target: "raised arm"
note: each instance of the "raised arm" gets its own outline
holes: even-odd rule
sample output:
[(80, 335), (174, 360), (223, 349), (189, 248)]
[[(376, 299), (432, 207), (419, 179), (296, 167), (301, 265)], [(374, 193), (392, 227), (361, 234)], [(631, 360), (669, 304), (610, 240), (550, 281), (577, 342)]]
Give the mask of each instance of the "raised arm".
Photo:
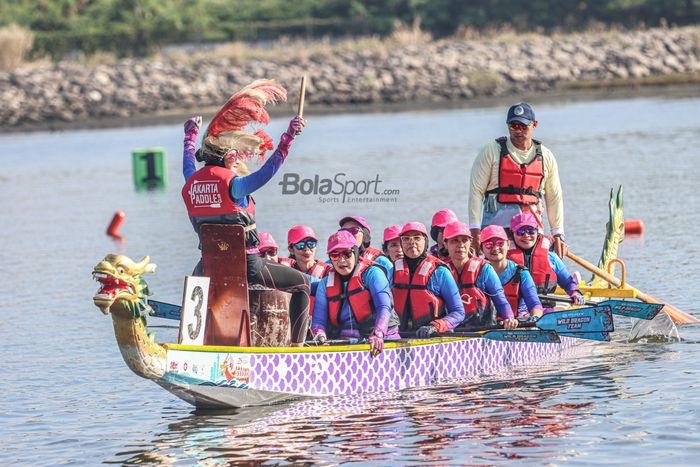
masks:
[(184, 137), (183, 160), (183, 175), (186, 182), (197, 169), (196, 167), (195, 150), (195, 143), (198, 132), (202, 122), (202, 116), (195, 116), (188, 119), (184, 124)]

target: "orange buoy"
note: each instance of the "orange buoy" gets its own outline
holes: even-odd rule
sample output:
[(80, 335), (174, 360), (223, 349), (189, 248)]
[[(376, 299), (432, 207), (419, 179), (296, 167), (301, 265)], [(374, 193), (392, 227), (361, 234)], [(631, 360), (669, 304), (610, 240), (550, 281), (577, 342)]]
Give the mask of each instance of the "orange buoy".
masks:
[(624, 221), (624, 228), (625, 234), (634, 235), (643, 235), (644, 229), (644, 225), (642, 221), (637, 219), (630, 219)]
[(122, 235), (119, 235), (119, 230), (125, 218), (125, 213), (122, 211), (116, 211), (107, 229), (106, 234), (116, 239), (122, 239)]

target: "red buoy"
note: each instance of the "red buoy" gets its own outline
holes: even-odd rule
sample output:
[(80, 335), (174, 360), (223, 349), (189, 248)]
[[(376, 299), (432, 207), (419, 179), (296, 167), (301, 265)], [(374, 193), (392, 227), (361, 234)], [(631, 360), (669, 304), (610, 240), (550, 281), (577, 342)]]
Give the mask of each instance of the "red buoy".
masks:
[(116, 239), (122, 239), (122, 235), (119, 235), (119, 230), (125, 218), (125, 215), (123, 211), (116, 211), (107, 229), (106, 234)]
[(630, 219), (624, 221), (625, 234), (634, 235), (643, 235), (644, 229), (644, 225), (642, 221), (637, 219)]

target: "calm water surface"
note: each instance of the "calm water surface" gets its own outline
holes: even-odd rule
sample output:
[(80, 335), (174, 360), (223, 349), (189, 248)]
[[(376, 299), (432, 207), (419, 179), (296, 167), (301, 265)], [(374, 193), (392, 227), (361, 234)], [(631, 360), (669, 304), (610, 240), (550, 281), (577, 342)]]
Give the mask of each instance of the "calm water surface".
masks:
[[(459, 382), (434, 388), (347, 398), (299, 401), (279, 406), (234, 411), (199, 413), (149, 381), (138, 378), (127, 369), (116, 346), (110, 321), (90, 301), (97, 288), (90, 275), (93, 266), (108, 252), (122, 252), (136, 259), (148, 254), (160, 268), (147, 279), (157, 299), (178, 302), (184, 278), (197, 260), (197, 243), (179, 196), (181, 127), (175, 126), (8, 135), (0, 136), (1, 159), (0, 194), (4, 207), (0, 224), (0, 319), (3, 395), (0, 401), (0, 465), (53, 465), (113, 463), (180, 464), (279, 463), (444, 464), (524, 462), (534, 464), (696, 464), (700, 451), (700, 327), (681, 328), (682, 342), (626, 344), (624, 329), (610, 346), (598, 346), (592, 354), (555, 366), (515, 372), (499, 379)], [(627, 262), (629, 282), (698, 316), (695, 280), (676, 281), (674, 273), (686, 278), (700, 277), (696, 236), (700, 218), (698, 195), (700, 131), (697, 115), (700, 99), (641, 99), (535, 105), (540, 125), (535, 134), (556, 153), (565, 190), (566, 228), (572, 251), (595, 262), (600, 252), (610, 189), (624, 183), (626, 217), (643, 219), (647, 229), (643, 239), (626, 239), (619, 254)], [(433, 211), (449, 206), (466, 219), (469, 169), (480, 146), (504, 132), (504, 107), (479, 109), (313, 117), (276, 179), (257, 193), (259, 229), (271, 231), (279, 242), (293, 223), (309, 223), (325, 239), (343, 214), (363, 213), (379, 235), (384, 226), (416, 219), (429, 222)], [(312, 195), (282, 195), (281, 176), (295, 172), (303, 178), (332, 178), (337, 174), (354, 181), (380, 179), (382, 188), (400, 191), (395, 202), (339, 202)], [(168, 188), (161, 192), (135, 193), (131, 177), (131, 149), (163, 145), (169, 157)], [(116, 209), (126, 211), (122, 244), (110, 240), (103, 232)], [(275, 119), (269, 133), (278, 136), (287, 123)], [(155, 329), (161, 340), (174, 339), (172, 329)]]

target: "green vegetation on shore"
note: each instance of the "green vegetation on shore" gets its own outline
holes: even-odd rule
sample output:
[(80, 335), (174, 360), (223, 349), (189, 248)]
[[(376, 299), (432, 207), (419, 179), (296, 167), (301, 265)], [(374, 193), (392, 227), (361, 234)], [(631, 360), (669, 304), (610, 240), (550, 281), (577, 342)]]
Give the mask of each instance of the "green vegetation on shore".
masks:
[(0, 3), (0, 27), (16, 23), (34, 34), (32, 56), (37, 57), (49, 56), (56, 60), (72, 53), (88, 54), (109, 52), (119, 56), (144, 56), (170, 44), (222, 42), (276, 39), (282, 36), (307, 38), (325, 36), (338, 37), (378, 35), (390, 35), (398, 25), (419, 24), (421, 29), (436, 38), (454, 35), (480, 34), (507, 29), (517, 32), (568, 32), (579, 31), (602, 25), (624, 27), (694, 24), (700, 22), (700, 0), (533, 0), (392, 0), (175, 0), (6, 0)]

